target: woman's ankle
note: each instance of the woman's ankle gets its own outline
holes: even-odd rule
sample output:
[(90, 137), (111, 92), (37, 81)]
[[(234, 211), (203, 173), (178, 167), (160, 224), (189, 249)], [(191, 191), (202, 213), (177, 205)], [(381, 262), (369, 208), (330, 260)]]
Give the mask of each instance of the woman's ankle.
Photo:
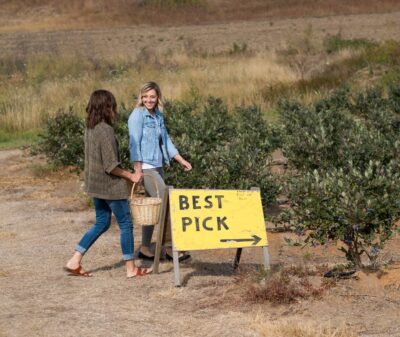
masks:
[(152, 256), (154, 255), (153, 252), (151, 252), (150, 248), (146, 246), (141, 246), (140, 251), (143, 254), (147, 256)]
[(66, 266), (70, 268), (75, 269), (80, 266), (83, 256), (80, 252), (76, 251), (75, 251), (73, 255), (68, 261), (66, 265)]

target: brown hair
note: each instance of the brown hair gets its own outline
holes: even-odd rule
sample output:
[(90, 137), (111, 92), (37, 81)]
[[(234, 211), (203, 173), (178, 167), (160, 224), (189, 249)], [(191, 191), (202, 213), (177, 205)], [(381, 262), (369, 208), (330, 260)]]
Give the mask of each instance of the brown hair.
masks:
[(138, 101), (136, 106), (139, 107), (144, 106), (143, 102), (142, 101), (142, 95), (148, 91), (151, 90), (155, 90), (155, 91), (157, 95), (157, 103), (156, 107), (159, 108), (161, 108), (163, 104), (162, 99), (162, 95), (161, 90), (158, 84), (155, 82), (149, 81), (151, 82), (146, 82), (141, 88), (138, 97)]
[(87, 115), (86, 120), (86, 128), (94, 128), (98, 124), (103, 121), (111, 126), (113, 124), (116, 118), (117, 112), (117, 106), (116, 101), (114, 96), (110, 91), (100, 89), (93, 92), (90, 97), (86, 110)]

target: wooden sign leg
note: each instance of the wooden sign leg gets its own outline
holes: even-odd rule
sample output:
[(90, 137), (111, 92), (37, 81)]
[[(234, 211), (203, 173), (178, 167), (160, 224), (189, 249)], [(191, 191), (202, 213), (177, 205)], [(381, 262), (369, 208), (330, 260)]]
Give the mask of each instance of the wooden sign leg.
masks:
[[(263, 248), (262, 246), (263, 252), (264, 268), (270, 269), (270, 263), (269, 250), (268, 246), (264, 246)], [(238, 268), (240, 261), (242, 250), (242, 248), (238, 248), (236, 254), (233, 266), (234, 271), (235, 270)]]
[[(164, 233), (163, 241), (163, 245), (165, 242), (165, 245), (167, 240), (172, 247), (173, 262), (174, 274), (174, 279), (175, 287), (181, 287), (180, 273), (179, 262), (179, 251), (175, 250), (173, 243), (172, 235), (169, 235), (172, 231), (170, 219), (171, 219), (171, 215), (169, 211), (168, 213), (168, 217), (167, 222), (168, 220), (167, 226), (169, 233)], [(168, 186), (168, 192), (173, 189), (173, 186)]]
[(159, 272), (159, 264), (161, 253), (162, 245), (164, 234), (165, 224), (167, 220), (166, 217), (168, 201), (169, 193), (169, 188), (168, 185), (164, 191), (164, 195), (162, 196), (163, 200), (161, 211), (157, 236), (155, 255), (153, 267), (153, 273), (158, 274)]
[(242, 248), (238, 248), (236, 252), (236, 254), (233, 266), (233, 270), (236, 270), (238, 268), (240, 261), (242, 250)]
[(263, 251), (264, 267), (268, 269), (270, 268), (270, 263), (269, 248), (268, 246), (264, 246), (263, 248), (262, 246)]
[(179, 252), (175, 250), (173, 250), (173, 257), (174, 275), (175, 287), (180, 287), (181, 285), (180, 277), (179, 262)]

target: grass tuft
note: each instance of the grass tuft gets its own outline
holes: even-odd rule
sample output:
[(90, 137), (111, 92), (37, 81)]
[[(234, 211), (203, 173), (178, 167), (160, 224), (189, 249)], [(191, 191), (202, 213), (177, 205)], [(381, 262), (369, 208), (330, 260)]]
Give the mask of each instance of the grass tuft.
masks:
[(9, 149), (23, 147), (30, 146), (38, 142), (38, 131), (34, 130), (11, 132), (0, 129), (0, 149)]
[(327, 53), (334, 53), (344, 49), (366, 49), (376, 47), (377, 43), (364, 38), (350, 39), (344, 39), (339, 31), (338, 35), (328, 36), (324, 41), (324, 46)]
[(304, 319), (297, 318), (287, 319), (280, 319), (276, 321), (266, 321), (261, 317), (257, 316), (254, 320), (251, 325), (259, 334), (262, 337), (355, 337), (359, 336), (355, 331), (344, 324), (332, 326), (332, 324), (320, 323), (319, 324), (314, 321), (304, 321)]
[(60, 169), (60, 167), (52, 163), (34, 163), (31, 165), (31, 169), (34, 176), (39, 178), (43, 178), (48, 176), (56, 172)]
[(317, 284), (316, 280), (311, 281), (310, 276), (316, 276), (316, 271), (310, 270), (304, 267), (286, 267), (276, 272), (263, 273), (262, 277), (256, 275), (256, 280), (247, 284), (247, 289), (246, 294), (249, 301), (257, 303), (270, 302), (276, 304), (284, 304), (296, 302), (300, 299), (311, 298), (320, 298), (326, 289), (331, 285), (322, 281)]

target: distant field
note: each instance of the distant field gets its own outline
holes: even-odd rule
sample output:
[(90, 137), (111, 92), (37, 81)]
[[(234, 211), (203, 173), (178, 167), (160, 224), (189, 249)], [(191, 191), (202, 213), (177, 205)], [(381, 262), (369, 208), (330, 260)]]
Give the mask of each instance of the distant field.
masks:
[(125, 27), (138, 25), (161, 26), (172, 26), (192, 24), (222, 23), (240, 20), (253, 20), (310, 17), (320, 17), (333, 15), (392, 12), (400, 10), (400, 2), (395, 0), (295, 0), (142, 0), (117, 0), (113, 1), (103, 0), (92, 1), (76, 0), (19, 0), (9, 1), (1, 0), (0, 5), (0, 31), (5, 32), (19, 31), (62, 30), (96, 28)]
[[(215, 0), (156, 0), (140, 1), (118, 0), (112, 2), (100, 1), (4, 1), (0, 0), (0, 129), (10, 132), (38, 129), (46, 116), (71, 106), (79, 113), (83, 113), (85, 103), (92, 90), (102, 87), (113, 91), (119, 102), (132, 107), (139, 87), (144, 81), (153, 80), (161, 83), (166, 99), (187, 99), (196, 95), (204, 97), (211, 95), (222, 97), (229, 106), (254, 104), (260, 106), (269, 118), (274, 118), (275, 103), (283, 96), (309, 102), (346, 80), (366, 85), (380, 76), (386, 69), (372, 73), (359, 61), (357, 51), (348, 50), (327, 54), (324, 42), (334, 35), (347, 40), (360, 39), (379, 42), (400, 38), (400, 4), (396, 1), (344, 1), (340, 0), (312, 1), (261, 1), (251, 0), (247, 2)], [(398, 75), (392, 70), (385, 75), (390, 81)]]

